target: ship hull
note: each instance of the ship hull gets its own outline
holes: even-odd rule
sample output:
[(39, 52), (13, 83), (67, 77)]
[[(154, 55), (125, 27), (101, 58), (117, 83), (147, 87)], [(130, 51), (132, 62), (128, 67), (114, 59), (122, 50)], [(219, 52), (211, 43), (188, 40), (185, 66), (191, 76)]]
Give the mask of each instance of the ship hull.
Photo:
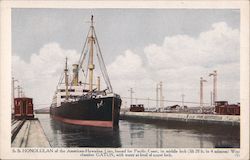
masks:
[(87, 126), (109, 127), (117, 127), (119, 123), (120, 108), (121, 104), (121, 99), (117, 97), (106, 97), (102, 98), (92, 98), (79, 100), (79, 101), (63, 103), (61, 106), (57, 107), (51, 107), (50, 110), (51, 117), (62, 122), (71, 124)]

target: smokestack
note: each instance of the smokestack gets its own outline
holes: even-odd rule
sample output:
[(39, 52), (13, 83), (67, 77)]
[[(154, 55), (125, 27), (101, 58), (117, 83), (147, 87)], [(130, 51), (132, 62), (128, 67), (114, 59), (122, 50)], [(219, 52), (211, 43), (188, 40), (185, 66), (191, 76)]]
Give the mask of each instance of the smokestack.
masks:
[(74, 64), (72, 65), (73, 67), (73, 86), (78, 86), (78, 64)]

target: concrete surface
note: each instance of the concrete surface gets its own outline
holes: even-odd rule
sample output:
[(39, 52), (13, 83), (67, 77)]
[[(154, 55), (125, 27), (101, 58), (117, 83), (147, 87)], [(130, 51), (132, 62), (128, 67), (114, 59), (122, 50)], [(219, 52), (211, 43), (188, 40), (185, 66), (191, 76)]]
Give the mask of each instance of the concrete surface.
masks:
[(18, 133), (11, 145), (13, 147), (50, 147), (49, 141), (48, 140), (43, 130), (39, 121), (40, 120), (26, 120), (26, 121)]
[(122, 112), (121, 115), (121, 117), (125, 119), (134, 118), (139, 118), (159, 120), (171, 120), (189, 122), (197, 122), (216, 123), (226, 124), (235, 125), (239, 125), (240, 123), (240, 116), (238, 115), (222, 115), (204, 114), (195, 114), (177, 113), (167, 113), (149, 112)]

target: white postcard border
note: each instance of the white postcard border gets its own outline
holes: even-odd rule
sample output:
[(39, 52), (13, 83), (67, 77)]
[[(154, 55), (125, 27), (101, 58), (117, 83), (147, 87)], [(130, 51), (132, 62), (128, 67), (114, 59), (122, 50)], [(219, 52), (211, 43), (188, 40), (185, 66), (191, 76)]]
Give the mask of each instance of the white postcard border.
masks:
[[(171, 157), (166, 157), (170, 159), (247, 159), (249, 156), (249, 80), (249, 1), (172, 1), (81, 1), (79, 0), (73, 1), (9, 1), (0, 1), (1, 8), (0, 15), (0, 32), (0, 72), (1, 76), (0, 83), (0, 128), (1, 143), (0, 150), (0, 156), (4, 159), (32, 159), (36, 158), (43, 159), (48, 159), (53, 157), (53, 159), (89, 159), (86, 157), (81, 157), (79, 153), (50, 153), (38, 148), (39, 152), (31, 153), (33, 152), (24, 153), (23, 151), (20, 153), (13, 153), (13, 149), (10, 144), (10, 134), (11, 126), (10, 128), (11, 121), (10, 117), (11, 113), (10, 105), (11, 99), (11, 23), (11, 8), (157, 8), (199, 9), (210, 9), (214, 8), (219, 9), (240, 9), (241, 13), (240, 34), (241, 39), (240, 42), (240, 64), (241, 68), (240, 72), (240, 92), (241, 112), (240, 149), (232, 149), (236, 151), (240, 151), (240, 156), (236, 156), (230, 152), (225, 154), (215, 154), (210, 152), (218, 149), (200, 149), (199, 152), (209, 150), (209, 154), (197, 153), (192, 153), (184, 154), (178, 153)], [(53, 152), (61, 149), (67, 151), (77, 149), (83, 150), (86, 148), (53, 148)], [(163, 157), (159, 158), (147, 157), (133, 157), (133, 159), (166, 159)], [(90, 159), (108, 159), (117, 159), (117, 157), (90, 157)], [(116, 150), (108, 148), (102, 150)], [(164, 150), (162, 149), (151, 149), (154, 150)], [(219, 149), (220, 150), (231, 150), (229, 149)], [(128, 149), (135, 150), (132, 147)], [(119, 157), (120, 159), (124, 159), (124, 157)], [(28, 148), (20, 148), (24, 150)]]

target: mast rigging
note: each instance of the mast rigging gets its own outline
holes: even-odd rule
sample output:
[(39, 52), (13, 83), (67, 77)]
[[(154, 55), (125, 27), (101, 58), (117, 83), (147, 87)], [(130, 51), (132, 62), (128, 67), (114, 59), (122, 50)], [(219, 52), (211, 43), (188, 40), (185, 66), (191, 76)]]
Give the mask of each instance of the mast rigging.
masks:
[[(86, 84), (87, 77), (88, 75), (89, 81), (89, 90), (92, 91), (93, 89), (93, 79), (94, 75), (93, 70), (95, 69), (94, 60), (94, 48), (95, 50), (101, 73), (107, 86), (107, 88), (112, 94), (113, 90), (111, 84), (104, 61), (101, 51), (98, 41), (97, 37), (93, 23), (94, 23), (93, 18), (93, 14), (91, 17), (91, 25), (89, 30), (87, 36), (86, 40), (84, 44), (84, 48), (83, 48), (78, 64), (79, 62), (79, 70), (82, 69), (84, 76), (85, 82)], [(86, 64), (86, 69), (83, 68), (84, 65), (84, 61), (86, 61), (86, 56), (88, 52), (89, 54), (88, 61)], [(87, 41), (89, 44), (89, 49), (87, 46), (86, 48)]]

